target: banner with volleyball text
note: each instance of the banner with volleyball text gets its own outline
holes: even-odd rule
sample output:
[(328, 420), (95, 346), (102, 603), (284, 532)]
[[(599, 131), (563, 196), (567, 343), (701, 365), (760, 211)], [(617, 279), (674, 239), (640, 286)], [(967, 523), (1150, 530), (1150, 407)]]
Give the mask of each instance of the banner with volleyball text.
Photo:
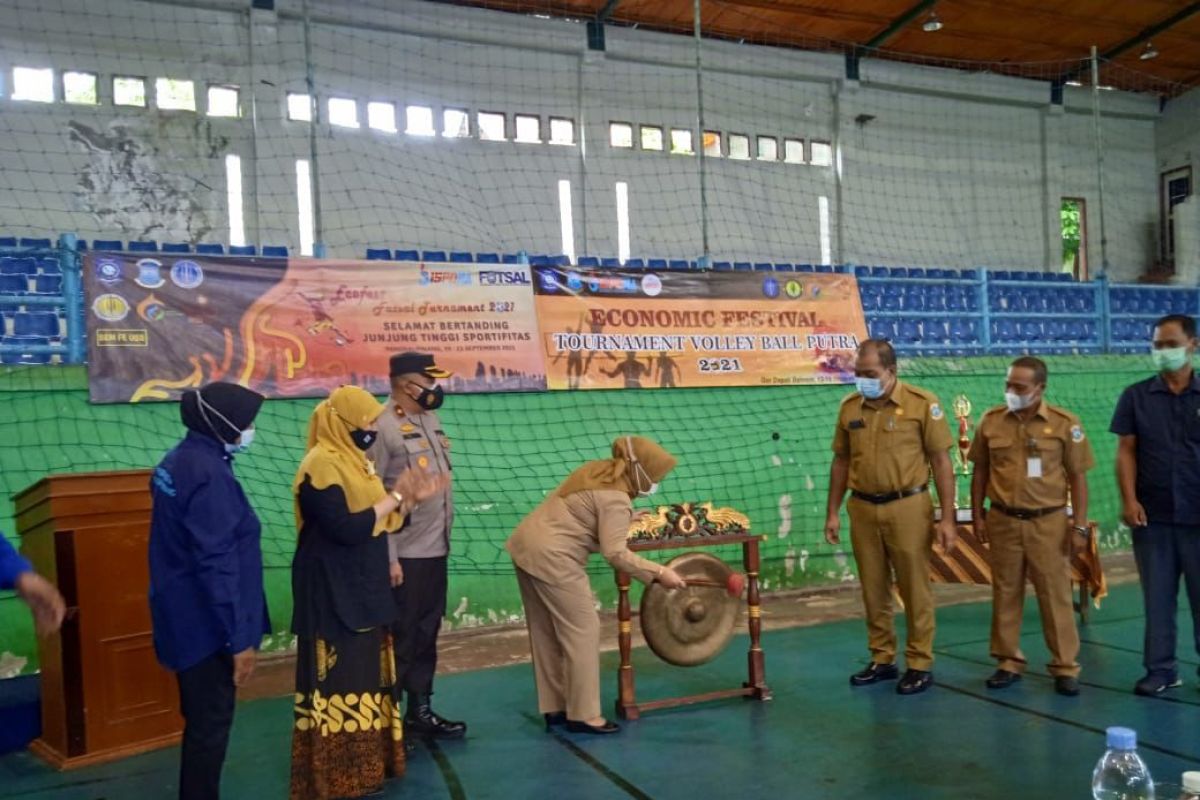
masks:
[(565, 267), (535, 267), (534, 286), (549, 389), (584, 389), (719, 386), (761, 386), (851, 382), (856, 345), (867, 335), (855, 277), (846, 274), (730, 272), (626, 272)]
[(92, 403), (131, 402), (174, 399), (180, 391), (218, 380), (238, 382), (272, 397), (318, 397), (343, 384), (355, 384), (380, 395), (389, 392), (388, 363), (391, 354), (411, 350), (431, 353), (455, 376), (443, 382), (449, 392), (537, 391), (547, 388), (528, 268), (522, 265), (434, 264), (377, 261), (212, 257), (190, 255), (97, 253), (85, 257), (89, 384)]

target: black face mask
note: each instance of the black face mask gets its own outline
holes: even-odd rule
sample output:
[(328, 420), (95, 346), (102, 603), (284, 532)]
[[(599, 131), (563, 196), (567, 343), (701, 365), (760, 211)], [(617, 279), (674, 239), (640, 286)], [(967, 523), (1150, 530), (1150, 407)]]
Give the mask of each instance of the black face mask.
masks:
[(351, 430), (350, 435), (356, 447), (363, 451), (367, 451), (376, 440), (378, 436), (378, 432), (361, 429)]
[(427, 410), (435, 410), (441, 407), (444, 401), (444, 391), (441, 386), (435, 386), (432, 389), (421, 387), (421, 393), (414, 399), (421, 407)]

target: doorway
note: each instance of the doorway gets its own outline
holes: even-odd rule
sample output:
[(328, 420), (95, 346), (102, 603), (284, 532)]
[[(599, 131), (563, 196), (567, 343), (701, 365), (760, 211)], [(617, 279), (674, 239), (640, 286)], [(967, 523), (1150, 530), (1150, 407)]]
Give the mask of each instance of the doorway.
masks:
[(1065, 197), (1061, 199), (1060, 214), (1060, 224), (1062, 240), (1062, 258), (1061, 271), (1070, 274), (1078, 281), (1088, 281), (1087, 248), (1086, 204), (1085, 198), (1073, 197)]

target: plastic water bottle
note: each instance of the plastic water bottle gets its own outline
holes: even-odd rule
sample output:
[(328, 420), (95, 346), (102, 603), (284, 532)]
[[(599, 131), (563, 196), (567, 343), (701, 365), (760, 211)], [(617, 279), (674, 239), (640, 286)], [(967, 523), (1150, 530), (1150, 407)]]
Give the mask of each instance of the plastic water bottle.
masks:
[(1154, 784), (1148, 769), (1136, 751), (1137, 739), (1135, 731), (1122, 727), (1109, 727), (1107, 731), (1107, 749), (1094, 770), (1092, 782), (1092, 795), (1094, 800), (1155, 800)]

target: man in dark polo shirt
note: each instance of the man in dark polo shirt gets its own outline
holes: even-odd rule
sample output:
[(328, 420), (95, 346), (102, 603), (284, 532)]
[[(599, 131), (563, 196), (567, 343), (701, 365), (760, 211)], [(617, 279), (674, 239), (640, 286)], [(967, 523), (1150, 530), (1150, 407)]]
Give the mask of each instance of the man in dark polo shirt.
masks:
[(1193, 370), (1192, 361), (1197, 344), (1195, 319), (1184, 315), (1168, 315), (1155, 322), (1151, 354), (1158, 375), (1127, 387), (1118, 402), (1109, 430), (1119, 436), (1117, 474), (1125, 523), (1132, 528), (1133, 546), (1143, 592), (1145, 610), (1144, 663), (1146, 674), (1134, 687), (1137, 694), (1154, 697), (1180, 685), (1176, 658), (1176, 607), (1181, 575), (1185, 580), (1193, 619), (1193, 643), (1200, 654), (1200, 379)]

